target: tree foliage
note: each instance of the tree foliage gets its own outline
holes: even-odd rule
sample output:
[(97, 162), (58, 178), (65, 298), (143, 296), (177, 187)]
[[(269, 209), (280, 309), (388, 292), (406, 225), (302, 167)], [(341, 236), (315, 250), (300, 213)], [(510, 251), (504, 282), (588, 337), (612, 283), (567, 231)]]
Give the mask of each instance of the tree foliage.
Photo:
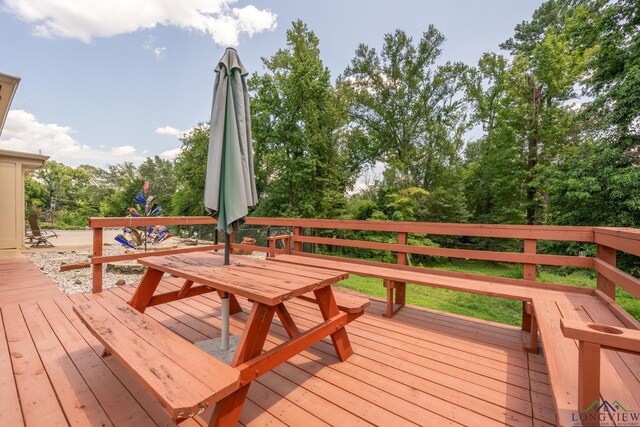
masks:
[[(254, 73), (250, 80), (255, 167), (259, 202), (251, 215), (413, 221), (639, 226), (640, 219), (640, 9), (636, 0), (547, 0), (527, 20), (515, 26), (513, 36), (501, 45), (502, 51), (486, 52), (475, 65), (440, 61), (445, 37), (432, 25), (416, 40), (401, 29), (383, 36), (380, 48), (359, 44), (350, 63), (334, 83), (322, 62), (318, 37), (301, 21), (292, 22), (285, 46), (263, 60), (264, 74)], [(85, 165), (74, 168), (53, 161), (26, 179), (27, 206), (60, 225), (85, 225), (87, 215), (122, 216), (146, 180), (167, 212), (177, 215), (202, 215), (209, 131), (208, 125), (200, 124), (182, 138), (182, 152), (174, 162), (151, 157), (141, 164), (124, 163), (103, 169)], [(362, 171), (374, 165), (385, 169), (376, 179), (355, 183)]]
[(302, 21), (295, 21), (287, 32), (287, 47), (279, 50), (270, 58), (262, 58), (266, 73), (262, 75), (254, 74), (248, 83), (253, 94), (251, 102), (257, 187), (262, 200), (255, 210), (256, 215), (303, 217), (337, 217), (342, 215), (345, 190), (351, 186), (360, 166), (354, 158), (353, 140), (347, 127), (346, 109), (342, 95), (337, 88), (332, 87), (329, 72), (320, 59), (319, 40)]

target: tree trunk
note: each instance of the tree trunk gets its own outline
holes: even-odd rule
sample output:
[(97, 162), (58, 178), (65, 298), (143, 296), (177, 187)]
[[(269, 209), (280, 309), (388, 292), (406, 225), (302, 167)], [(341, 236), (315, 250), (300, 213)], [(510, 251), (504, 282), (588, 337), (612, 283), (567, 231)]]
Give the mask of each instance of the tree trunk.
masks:
[(528, 151), (527, 174), (526, 182), (527, 188), (526, 194), (527, 200), (527, 224), (532, 225), (537, 224), (539, 220), (539, 207), (536, 198), (538, 190), (534, 185), (535, 175), (535, 168), (538, 162), (539, 133), (538, 128), (541, 103), (541, 87), (536, 85), (532, 75), (528, 75), (527, 80), (532, 92), (532, 101), (533, 107), (531, 121), (531, 131), (529, 132), (527, 144)]

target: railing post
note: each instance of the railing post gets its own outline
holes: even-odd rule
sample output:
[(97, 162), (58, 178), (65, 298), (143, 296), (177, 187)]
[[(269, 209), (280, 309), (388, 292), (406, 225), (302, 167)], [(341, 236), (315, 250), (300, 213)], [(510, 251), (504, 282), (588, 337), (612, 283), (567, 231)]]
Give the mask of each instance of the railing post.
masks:
[[(298, 252), (302, 252), (302, 246), (303, 242), (294, 241), (294, 250)], [(302, 236), (303, 228), (301, 227), (294, 227), (294, 236)]]
[[(615, 301), (616, 297), (616, 284), (610, 280), (600, 273), (597, 273), (597, 288), (599, 289), (609, 297)], [(616, 265), (616, 257), (617, 253), (616, 249), (602, 245), (598, 244), (597, 247), (597, 257), (603, 261), (615, 267)]]
[[(103, 278), (102, 262), (93, 264), (92, 269), (92, 289), (93, 293), (98, 293), (102, 292)], [(101, 257), (103, 253), (103, 228), (93, 228), (93, 257)]]
[[(536, 264), (524, 264), (523, 274), (523, 278), (526, 280), (536, 281)], [(537, 241), (534, 239), (524, 239), (524, 254), (536, 254), (537, 248)]]
[[(403, 252), (397, 252), (397, 264), (402, 265), (407, 265), (408, 263), (408, 254)], [(400, 245), (407, 245), (408, 243), (408, 233), (404, 232), (399, 232), (398, 235), (397, 239), (397, 243)]]

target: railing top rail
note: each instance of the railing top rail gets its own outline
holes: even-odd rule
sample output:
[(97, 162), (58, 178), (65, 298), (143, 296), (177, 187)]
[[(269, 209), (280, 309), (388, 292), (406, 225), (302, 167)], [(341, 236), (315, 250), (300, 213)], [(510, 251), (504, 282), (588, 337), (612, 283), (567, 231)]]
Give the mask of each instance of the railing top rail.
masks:
[(90, 228), (121, 227), (163, 225), (186, 225), (209, 224), (216, 224), (216, 220), (209, 216), (177, 216), (173, 217), (90, 217), (88, 221)]
[[(404, 232), (411, 233), (501, 238), (554, 240), (588, 242), (597, 242), (596, 235), (604, 239), (608, 236), (627, 239), (640, 242), (640, 230), (628, 228), (577, 226), (544, 226), (485, 224), (437, 223), (415, 222), (381, 221), (345, 220), (323, 219), (283, 218), (260, 217), (248, 217), (246, 221), (247, 225), (261, 225), (329, 229), (387, 232), (398, 233)], [(181, 225), (216, 224), (216, 220), (209, 216), (179, 216), (175, 217), (95, 217), (89, 218), (89, 227), (94, 228), (161, 225)]]
[(482, 224), (436, 223), (414, 222), (349, 220), (277, 218), (257, 217), (247, 217), (247, 224), (297, 227), (335, 229), (346, 229), (364, 231), (395, 232), (447, 235), (505, 238), (554, 240), (593, 242), (593, 227), (567, 226), (538, 226), (516, 225)]

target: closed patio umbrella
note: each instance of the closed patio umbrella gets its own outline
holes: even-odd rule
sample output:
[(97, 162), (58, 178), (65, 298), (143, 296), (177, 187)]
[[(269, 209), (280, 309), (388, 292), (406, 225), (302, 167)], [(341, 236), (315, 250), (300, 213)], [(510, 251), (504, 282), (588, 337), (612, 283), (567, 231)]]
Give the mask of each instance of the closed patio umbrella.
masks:
[[(248, 214), (248, 207), (253, 206), (257, 203), (257, 196), (254, 177), (253, 157), (248, 90), (246, 82), (247, 71), (241, 62), (235, 49), (228, 47), (215, 68), (216, 76), (213, 97), (204, 198), (204, 206), (217, 220), (217, 228), (226, 233), (224, 257), (224, 263), (229, 265), (230, 249), (230, 234)], [(229, 325), (229, 315), (228, 296), (225, 292), (222, 302), (222, 350), (228, 349), (229, 343), (228, 329)]]

